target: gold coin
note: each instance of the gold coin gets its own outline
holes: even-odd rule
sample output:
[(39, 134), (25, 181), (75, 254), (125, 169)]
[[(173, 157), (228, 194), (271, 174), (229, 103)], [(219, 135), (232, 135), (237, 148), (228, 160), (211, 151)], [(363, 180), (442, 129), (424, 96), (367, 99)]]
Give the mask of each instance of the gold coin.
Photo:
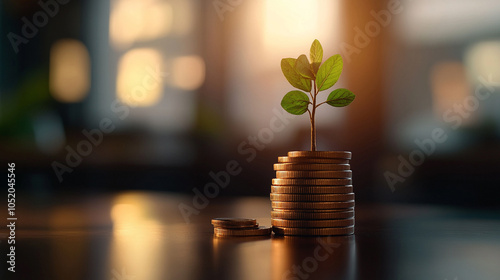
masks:
[(272, 206), (273, 210), (276, 209), (297, 209), (295, 210), (302, 209), (341, 209), (350, 210), (355, 204), (354, 200), (350, 201), (334, 202), (290, 202), (276, 201), (272, 201)]
[[(244, 241), (256, 241), (269, 239), (271, 237), (268, 235), (264, 235), (258, 236), (258, 235), (256, 236), (244, 236)], [(219, 241), (219, 242), (223, 242), (226, 240), (234, 240), (235, 237), (233, 236), (215, 235), (214, 233), (213, 239)]]
[(296, 157), (280, 156), (282, 157), (278, 157), (278, 162), (281, 163), (291, 163), (310, 164), (308, 163), (317, 164), (348, 164), (350, 160), (346, 159), (340, 159), (320, 158), (312, 158), (300, 157)]
[(271, 212), (271, 217), (277, 219), (300, 220), (320, 220), (327, 219), (325, 220), (339, 219), (354, 218), (355, 214), (354, 210), (350, 210), (346, 211), (342, 210), (329, 210), (325, 211), (325, 210), (314, 211), (294, 210), (280, 210), (276, 209)]
[(220, 228), (233, 229), (239, 229), (254, 228), (258, 228), (259, 226), (259, 224), (257, 223), (254, 225), (244, 225), (240, 226), (236, 225), (228, 225), (218, 226), (214, 225), (214, 227)]
[(347, 164), (303, 164), (281, 163), (277, 163), (279, 164), (274, 164), (274, 170), (279, 171), (332, 171), (349, 170), (351, 165)]
[(322, 220), (296, 220), (276, 219), (272, 219), (271, 222), (272, 226), (288, 228), (334, 228), (352, 226), (356, 223), (353, 217), (349, 219), (344, 219)]
[(285, 193), (293, 194), (338, 194), (353, 193), (353, 185), (339, 186), (279, 186), (271, 185), (271, 193), (287, 194)]
[(293, 228), (277, 227), (273, 227), (274, 233), (278, 235), (293, 235), (316, 236), (340, 235), (349, 235), (354, 233), (354, 226), (348, 226), (350, 227), (328, 228)]
[(275, 178), (273, 179), (272, 180), (272, 184), (275, 185), (287, 185), (314, 186), (340, 186), (351, 185), (352, 183), (352, 179), (348, 178), (344, 179), (287, 179)]
[(350, 207), (352, 208), (340, 209), (273, 209), (273, 211), (284, 211), (295, 212), (314, 213), (326, 213), (339, 212), (354, 211), (354, 207)]
[(213, 227), (230, 228), (248, 228), (257, 227), (258, 225), (255, 219), (239, 218), (215, 218), (211, 220)]
[(276, 171), (276, 177), (279, 178), (315, 178), (313, 179), (326, 178), (330, 179), (337, 178), (352, 178), (352, 171), (350, 170), (346, 170), (342, 171)]
[(271, 193), (270, 196), (271, 201), (280, 201), (303, 202), (326, 202), (345, 201), (349, 201), (354, 200), (354, 193), (342, 194), (279, 194)]
[(217, 227), (214, 228), (214, 234), (217, 236), (263, 236), (268, 235), (272, 232), (270, 227), (264, 227), (263, 226), (256, 228), (234, 229), (219, 228)]
[(318, 158), (324, 158), (343, 159), (351, 159), (351, 157), (352, 153), (347, 151), (291, 151), (289, 152), (288, 153), (288, 157), (297, 157)]

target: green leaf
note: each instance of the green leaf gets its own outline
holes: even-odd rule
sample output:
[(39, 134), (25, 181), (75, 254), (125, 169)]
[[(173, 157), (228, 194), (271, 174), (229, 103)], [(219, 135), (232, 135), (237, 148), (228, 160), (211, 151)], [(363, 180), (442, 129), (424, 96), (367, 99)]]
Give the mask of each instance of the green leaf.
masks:
[(323, 57), (323, 49), (320, 43), (317, 39), (315, 39), (312, 44), (310, 50), (310, 56), (313, 73), (315, 74), (317, 73), (322, 61)]
[(337, 89), (330, 93), (330, 94), (327, 99), (327, 104), (328, 104), (335, 107), (344, 107), (348, 105), (355, 99), (355, 95), (350, 91), (346, 89), (340, 88), (341, 89)]
[(305, 78), (310, 79), (314, 79), (314, 75), (312, 71), (311, 66), (308, 59), (307, 60), (307, 56), (303, 54), (304, 55), (300, 55), (296, 61), (296, 70)]
[(284, 75), (291, 85), (296, 88), (309, 92), (311, 91), (311, 80), (303, 77), (301, 75), (296, 69), (296, 59), (292, 58), (285, 58), (281, 60), (281, 68)]
[(305, 113), (307, 111), (309, 103), (309, 99), (308, 95), (301, 91), (289, 91), (283, 98), (281, 102), (281, 106), (288, 112), (295, 115), (301, 115)]
[(331, 57), (324, 62), (320, 67), (316, 76), (316, 82), (318, 86), (318, 90), (321, 91), (328, 89), (334, 85), (338, 80), (342, 71), (343, 66), (343, 62), (341, 56), (337, 54)]

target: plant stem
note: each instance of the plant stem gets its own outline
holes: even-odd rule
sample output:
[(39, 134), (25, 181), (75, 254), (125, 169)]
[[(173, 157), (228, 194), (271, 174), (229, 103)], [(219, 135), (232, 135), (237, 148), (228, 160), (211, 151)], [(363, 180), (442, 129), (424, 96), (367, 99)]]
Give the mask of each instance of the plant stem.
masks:
[(315, 81), (313, 81), (314, 85), (314, 93), (312, 96), (312, 112), (310, 116), (311, 126), (311, 151), (316, 151), (316, 133), (315, 120), (316, 102), (317, 90)]
[(318, 107), (323, 104), (327, 103), (327, 101), (320, 103), (317, 105), (315, 106)]

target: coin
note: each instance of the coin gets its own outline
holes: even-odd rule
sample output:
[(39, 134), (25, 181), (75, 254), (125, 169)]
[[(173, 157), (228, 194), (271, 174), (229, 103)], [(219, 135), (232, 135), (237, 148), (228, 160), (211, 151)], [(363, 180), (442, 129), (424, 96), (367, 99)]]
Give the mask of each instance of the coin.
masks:
[(278, 208), (279, 209), (343, 209), (350, 210), (355, 204), (354, 200), (349, 201), (337, 202), (290, 202), (276, 201), (272, 201), (272, 208), (274, 209)]
[(281, 163), (299, 163), (304, 164), (308, 163), (319, 164), (348, 164), (350, 160), (346, 159), (340, 159), (320, 158), (314, 158), (296, 157), (280, 156), (282, 157), (278, 157), (278, 162)]
[(277, 177), (272, 179), (270, 199), (272, 204), (271, 219), (273, 230), (277, 235), (308, 235), (312, 236), (345, 235), (354, 233), (355, 215), (355, 197), (352, 184), (352, 173), (349, 162), (352, 156), (351, 152), (345, 151), (290, 151), (286, 156), (278, 157), (278, 162), (273, 166)]
[(271, 222), (272, 226), (288, 228), (335, 228), (342, 227), (353, 226), (355, 222), (354, 217), (349, 219), (333, 219), (327, 220), (296, 220), (276, 219), (272, 219)]
[(318, 171), (323, 170), (328, 171), (349, 170), (351, 165), (347, 164), (302, 164), (296, 163), (298, 164), (286, 163), (277, 163), (279, 164), (274, 164), (274, 170), (279, 171)]
[(215, 227), (214, 230), (214, 234), (217, 236), (263, 236), (268, 235), (272, 232), (270, 227), (264, 227), (262, 226), (257, 228), (235, 229), (230, 229)]
[(354, 207), (349, 207), (351, 208), (339, 209), (273, 209), (273, 211), (286, 211), (295, 212), (314, 213), (326, 213), (339, 212), (354, 211)]
[(315, 202), (324, 202), (345, 201), (349, 201), (354, 200), (354, 193), (342, 194), (279, 194), (271, 193), (270, 196), (271, 201), (280, 201), (303, 202), (308, 202), (306, 201)]
[(315, 186), (319, 185), (326, 186), (334, 186), (351, 185), (352, 183), (352, 179), (285, 179), (275, 178), (273, 179), (272, 180), (272, 184), (275, 185), (300, 185)]
[[(245, 242), (252, 241), (257, 241), (269, 239), (271, 237), (268, 235), (258, 235), (256, 236), (245, 236), (243, 237)], [(216, 242), (223, 242), (226, 240), (234, 240), (235, 236), (225, 235), (218, 235), (214, 234), (213, 239)]]
[(214, 227), (230, 229), (239, 229), (254, 228), (258, 228), (259, 226), (259, 224), (257, 223), (254, 225), (244, 225), (240, 226), (236, 225), (232, 225), (216, 226), (214, 224)]
[(318, 158), (324, 158), (343, 159), (351, 159), (351, 157), (352, 153), (347, 151), (291, 151), (289, 152), (288, 153), (288, 157), (297, 157)]
[(350, 227), (330, 228), (293, 228), (277, 227), (273, 227), (274, 233), (278, 235), (293, 235), (316, 236), (339, 235), (348, 235), (354, 233), (354, 226), (348, 226)]
[(271, 213), (272, 218), (282, 219), (297, 220), (321, 220), (325, 219), (329, 220), (334, 219), (339, 219), (354, 218), (354, 210), (350, 210), (346, 211), (342, 210), (318, 210), (314, 211), (300, 210), (292, 210), (274, 209)]
[(258, 225), (255, 219), (239, 218), (215, 218), (211, 220), (213, 227), (232, 228), (236, 228), (257, 227)]
[(279, 186), (271, 185), (271, 192), (276, 193), (287, 194), (285, 193), (294, 194), (332, 194), (353, 193), (353, 185), (339, 186)]
[(326, 178), (330, 179), (335, 178), (352, 178), (352, 171), (350, 170), (344, 170), (342, 171), (276, 171), (276, 177), (279, 178), (313, 178), (317, 179), (322, 178)]

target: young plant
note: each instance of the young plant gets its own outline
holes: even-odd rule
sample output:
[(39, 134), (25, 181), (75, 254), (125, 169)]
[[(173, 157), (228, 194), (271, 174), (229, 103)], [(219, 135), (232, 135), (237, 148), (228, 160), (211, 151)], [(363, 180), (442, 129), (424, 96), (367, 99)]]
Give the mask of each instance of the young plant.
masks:
[[(351, 91), (341, 88), (335, 90), (331, 92), (325, 101), (318, 104), (317, 97), (318, 93), (332, 87), (338, 80), (343, 68), (343, 62), (341, 56), (337, 54), (329, 58), (322, 64), (323, 54), (323, 48), (318, 40), (313, 41), (310, 51), (311, 64), (306, 55), (302, 54), (297, 59), (291, 58), (285, 58), (281, 60), (281, 68), (284, 75), (290, 84), (294, 87), (303, 91), (296, 90), (288, 92), (281, 101), (281, 106), (288, 112), (295, 115), (301, 115), (308, 111), (311, 124), (311, 151), (316, 151), (316, 130), (315, 119), (316, 109), (321, 105), (325, 103), (334, 107), (343, 107), (348, 105), (354, 100), (355, 96)], [(309, 96), (305, 93), (309, 93)]]

